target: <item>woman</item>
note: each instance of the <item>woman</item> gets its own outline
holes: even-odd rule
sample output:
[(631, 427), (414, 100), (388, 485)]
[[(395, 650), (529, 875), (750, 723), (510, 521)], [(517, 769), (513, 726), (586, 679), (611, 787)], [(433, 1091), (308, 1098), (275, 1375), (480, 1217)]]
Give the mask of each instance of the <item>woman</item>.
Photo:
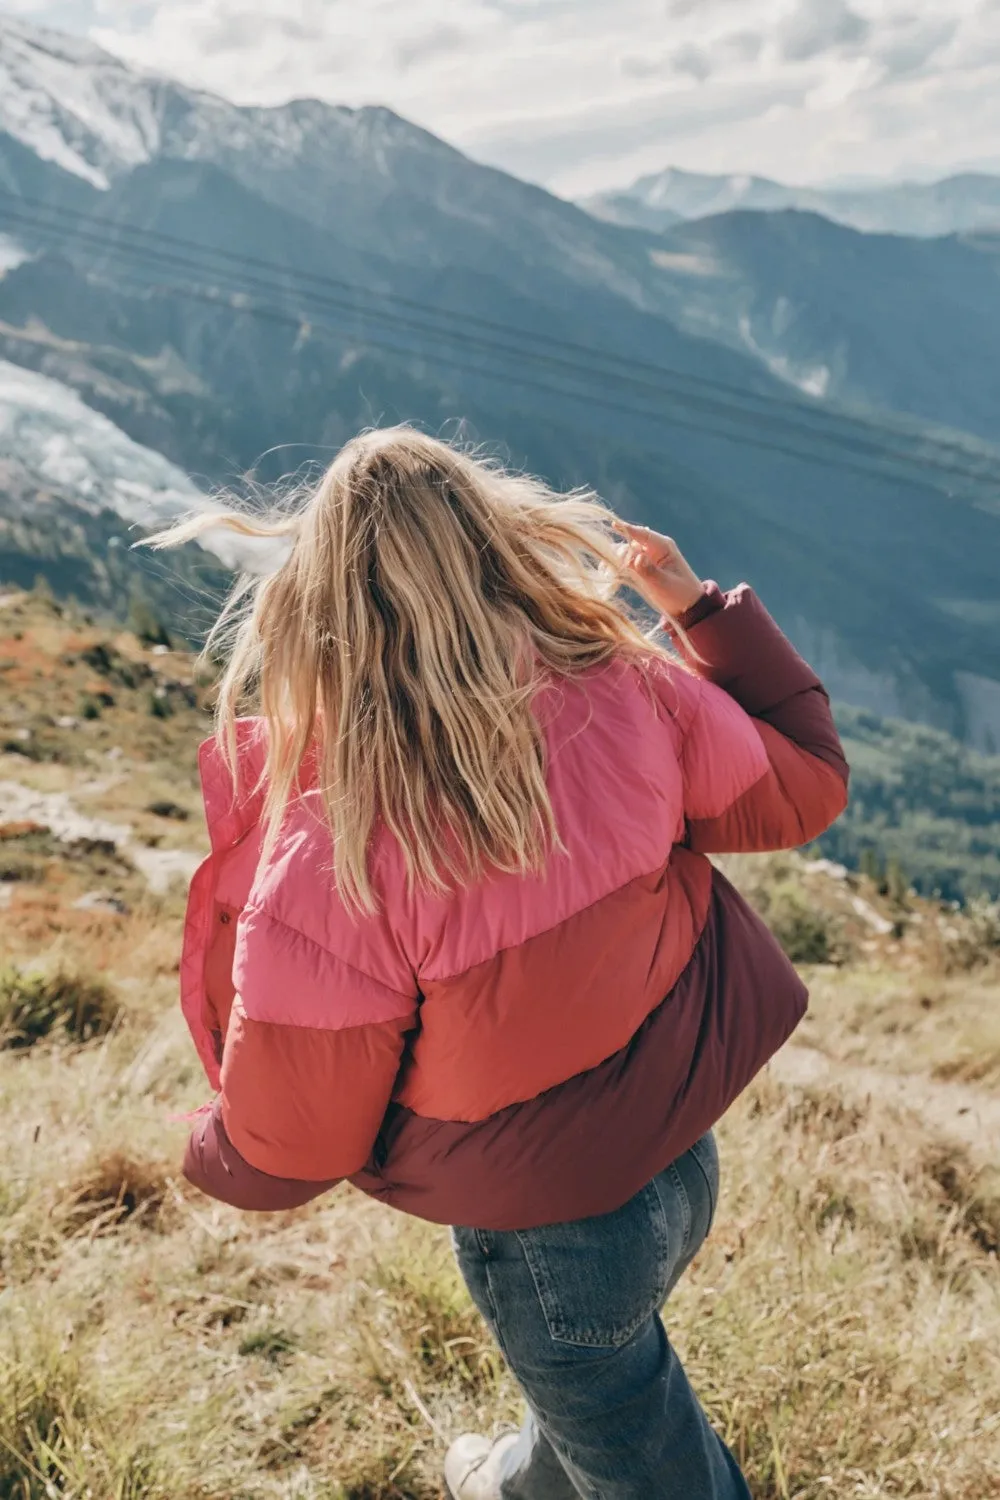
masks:
[[(453, 1228), (461, 1274), (523, 1389), (530, 1414), (519, 1437), (458, 1439), (445, 1471), (455, 1500), (558, 1500), (580, 1494), (605, 1500), (726, 1500), (749, 1493), (733, 1459), (707, 1422), (664, 1333), (658, 1310), (708, 1233), (717, 1202), (718, 1164), (710, 1129), (802, 1018), (807, 994), (777, 945), (705, 855), (798, 846), (820, 834), (845, 806), (847, 770), (822, 686), (746, 586), (727, 595), (699, 581), (670, 540), (616, 520), (590, 496), (562, 497), (404, 428), (365, 435), (346, 446), (299, 514), (267, 526), (229, 517), (238, 531), (291, 538), (285, 563), (252, 587), (221, 686), (217, 738), (203, 749), (202, 770), (212, 854), (193, 880), (182, 968), (185, 1013), (218, 1099), (194, 1129), (184, 1170), (204, 1192), (248, 1210), (299, 1206), (344, 1179), (388, 1204)], [(674, 649), (643, 634), (617, 597), (628, 584), (661, 614)], [(209, 517), (158, 540), (182, 540), (219, 521)], [(249, 696), (260, 717), (236, 717)]]

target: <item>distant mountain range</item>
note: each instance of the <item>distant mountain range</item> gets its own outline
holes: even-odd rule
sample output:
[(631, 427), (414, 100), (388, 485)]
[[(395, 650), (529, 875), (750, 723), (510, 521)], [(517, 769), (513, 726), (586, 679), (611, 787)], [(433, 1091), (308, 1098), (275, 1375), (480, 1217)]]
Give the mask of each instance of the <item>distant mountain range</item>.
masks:
[[(994, 620), (1000, 540), (1000, 381), (991, 380), (990, 245), (962, 241), (953, 260), (929, 260), (918, 295), (931, 301), (963, 277), (985, 310), (960, 324), (970, 384), (960, 386), (946, 324), (923, 302), (906, 315), (914, 242), (901, 239), (897, 274), (889, 241), (874, 241), (799, 215), (735, 215), (661, 234), (599, 221), (578, 207), (475, 162), (384, 109), (346, 110), (304, 100), (275, 110), (245, 109), (129, 68), (94, 47), (18, 22), (0, 21), (0, 359), (62, 387), (59, 443), (93, 453), (93, 412), (115, 424), (110, 450), (134, 457), (138, 475), (158, 456), (195, 480), (184, 493), (173, 478), (147, 495), (151, 520), (172, 487), (179, 507), (254, 466), (263, 479), (327, 458), (359, 426), (405, 419), (485, 441), (558, 485), (593, 484), (625, 513), (676, 533), (703, 572), (731, 582), (748, 575), (844, 701), (934, 723), (983, 746), (1000, 743), (1000, 646)], [(74, 592), (105, 602), (109, 591), (102, 551), (118, 513), (134, 516), (113, 472), (40, 472), (24, 407), (34, 391), (7, 378), (9, 450), (0, 464), (0, 518), (8, 527), (0, 572), (45, 571), (67, 588), (59, 547), (71, 510), (82, 528), (73, 543)], [(28, 532), (56, 490), (61, 522)], [(107, 505), (96, 533), (95, 484)]]
[(788, 186), (766, 178), (748, 175), (709, 175), (671, 169), (644, 176), (624, 189), (607, 191), (581, 200), (581, 205), (599, 219), (660, 233), (683, 221), (704, 218), (737, 210), (767, 212), (792, 209), (819, 214), (832, 221), (863, 232), (929, 237), (1000, 230), (1000, 175), (964, 172), (933, 183), (873, 183), (854, 188), (817, 188)]

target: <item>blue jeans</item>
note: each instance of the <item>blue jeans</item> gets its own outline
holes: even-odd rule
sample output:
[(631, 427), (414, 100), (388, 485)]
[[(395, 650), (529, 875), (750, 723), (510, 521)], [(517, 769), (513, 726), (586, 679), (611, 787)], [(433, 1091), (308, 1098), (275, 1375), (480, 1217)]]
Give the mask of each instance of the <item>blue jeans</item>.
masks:
[(527, 1399), (528, 1414), (519, 1439), (505, 1457), (502, 1500), (739, 1500), (750, 1500), (750, 1492), (730, 1452), (711, 1427), (666, 1336), (659, 1310), (709, 1233), (717, 1199), (719, 1170), (714, 1138), (708, 1134), (618, 1211), (589, 1219), (524, 1231), (452, 1231), (460, 1272)]

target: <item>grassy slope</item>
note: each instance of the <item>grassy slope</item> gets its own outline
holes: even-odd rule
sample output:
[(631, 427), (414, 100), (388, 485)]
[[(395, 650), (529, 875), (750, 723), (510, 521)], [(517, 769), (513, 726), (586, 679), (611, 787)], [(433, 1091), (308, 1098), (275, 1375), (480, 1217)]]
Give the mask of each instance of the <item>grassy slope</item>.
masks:
[[(457, 1431), (515, 1420), (517, 1397), (454, 1277), (445, 1233), (405, 1219), (343, 1190), (300, 1212), (253, 1220), (191, 1195), (176, 1173), (186, 1127), (172, 1117), (202, 1102), (206, 1091), (175, 1004), (181, 893), (149, 894), (131, 860), (85, 844), (62, 850), (43, 831), (8, 822), (0, 831), (0, 858), (27, 878), (0, 882), (0, 961), (105, 978), (122, 1009), (109, 1034), (81, 1046), (59, 1033), (31, 1048), (0, 1052), (0, 1371), (0, 1497), (84, 1496), (203, 1500), (255, 1497), (423, 1500), (439, 1497), (442, 1448)], [(1000, 1425), (993, 1396), (1000, 1380), (1000, 1197), (987, 1136), (930, 1123), (918, 1106), (923, 1087), (952, 1088), (994, 1110), (1000, 1093), (999, 975), (965, 921), (921, 902), (891, 909), (866, 883), (838, 879), (791, 859), (734, 862), (730, 869), (792, 942), (815, 942), (815, 915), (837, 965), (814, 970), (814, 1006), (796, 1055), (825, 1058), (849, 1079), (859, 1063), (914, 1087), (912, 1110), (873, 1091), (761, 1078), (721, 1126), (725, 1189), (712, 1239), (670, 1307), (669, 1327), (710, 1410), (745, 1462), (757, 1500), (922, 1496), (974, 1500), (1000, 1493)], [(19, 749), (0, 758), (0, 782), (66, 795), (87, 815), (132, 824), (131, 849), (200, 849), (192, 748), (205, 726), (188, 662), (117, 639), (115, 703), (71, 729), (57, 722), (108, 683), (84, 659), (100, 635), (31, 600), (0, 608), (0, 657), (9, 658), (2, 738)], [(79, 910), (78, 897), (99, 887), (128, 909)], [(158, 674), (128, 687), (120, 660)], [(166, 720), (149, 712), (158, 687), (175, 706)], [(193, 816), (166, 818), (147, 809), (168, 799)]]

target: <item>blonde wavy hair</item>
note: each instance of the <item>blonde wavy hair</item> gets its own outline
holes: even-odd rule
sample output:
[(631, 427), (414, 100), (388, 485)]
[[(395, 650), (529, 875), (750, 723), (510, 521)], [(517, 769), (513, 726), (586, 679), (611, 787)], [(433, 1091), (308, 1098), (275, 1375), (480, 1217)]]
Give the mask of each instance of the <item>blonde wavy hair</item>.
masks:
[(272, 847), (308, 756), (315, 755), (317, 784), (333, 839), (334, 868), (340, 894), (352, 908), (368, 913), (377, 909), (368, 863), (373, 834), (381, 819), (402, 847), (410, 882), (441, 892), (478, 880), (488, 870), (537, 872), (560, 838), (546, 784), (544, 738), (531, 703), (550, 676), (572, 676), (622, 655), (641, 661), (659, 653), (622, 600), (623, 575), (612, 512), (587, 491), (558, 496), (543, 484), (404, 426), (362, 434), (344, 447), (318, 484), (291, 513), (263, 519), (232, 511), (203, 514), (151, 539), (155, 547), (180, 544), (221, 526), (247, 537), (290, 538), (288, 558), (269, 576), (240, 580), (205, 648), (228, 651), (216, 713), (218, 742), (235, 773), (237, 715), (251, 706), (266, 722), (265, 847)]

